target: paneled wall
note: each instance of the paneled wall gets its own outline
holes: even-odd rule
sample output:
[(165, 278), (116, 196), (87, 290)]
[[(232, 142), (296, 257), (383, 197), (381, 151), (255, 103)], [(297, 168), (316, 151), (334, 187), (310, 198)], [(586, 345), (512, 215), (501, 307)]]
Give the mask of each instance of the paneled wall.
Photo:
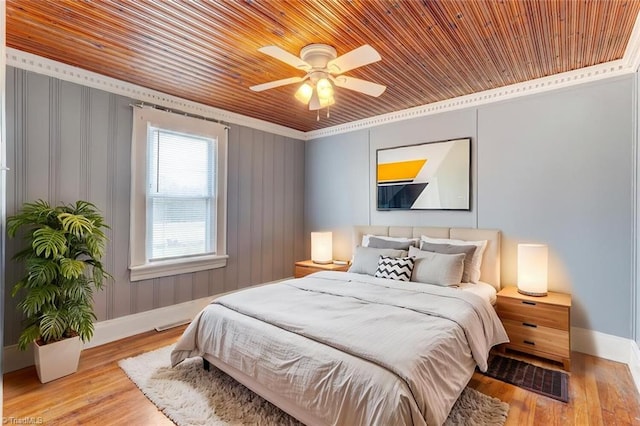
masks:
[[(358, 224), (420, 226), (457, 226), (501, 229), (502, 233), (502, 285), (515, 285), (518, 242), (538, 242), (550, 245), (549, 288), (553, 290), (572, 293), (572, 325), (626, 338), (632, 338), (634, 283), (633, 278), (634, 192), (636, 188), (634, 158), (636, 152), (634, 107), (635, 76), (628, 75), (550, 92), (383, 125), (366, 130), (307, 141), (306, 187), (307, 207), (305, 221), (308, 230), (334, 230), (334, 257), (347, 258), (351, 256), (351, 226)], [(376, 211), (375, 196), (375, 157), (378, 148), (472, 136), (472, 211)], [(353, 200), (346, 203), (344, 194), (352, 194)]]
[[(106, 320), (204, 297), (239, 288), (292, 276), (294, 261), (304, 259), (304, 161), (305, 145), (300, 141), (236, 125), (230, 125), (228, 167), (228, 263), (225, 268), (131, 283), (128, 278), (128, 263), (132, 111), (130, 105), (131, 99), (10, 67), (7, 71), (7, 138), (8, 142), (7, 211), (10, 216), (25, 202), (42, 199), (55, 203), (84, 199), (94, 202), (101, 210), (111, 228), (109, 234), (110, 242), (104, 262), (115, 281), (94, 298), (98, 320)], [(4, 322), (5, 326), (5, 345), (16, 343), (20, 332), (20, 315), (16, 310), (16, 301), (10, 297), (11, 288), (20, 276), (20, 267), (10, 259), (20, 245), (20, 240), (8, 240), (7, 251)]]

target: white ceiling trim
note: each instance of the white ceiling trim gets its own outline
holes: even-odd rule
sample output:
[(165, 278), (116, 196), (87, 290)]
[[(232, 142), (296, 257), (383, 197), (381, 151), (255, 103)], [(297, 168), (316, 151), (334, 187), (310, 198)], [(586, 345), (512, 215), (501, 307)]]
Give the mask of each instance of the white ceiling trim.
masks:
[(283, 136), (302, 140), (306, 139), (305, 132), (300, 131), (283, 126), (198, 103), (109, 77), (103, 75), (12, 48), (7, 48), (6, 59), (6, 65), (26, 70), (120, 95), (129, 97), (135, 100), (181, 111), (187, 113), (225, 122), (245, 126)]
[(339, 134), (419, 117), (476, 106), (563, 88), (607, 78), (628, 74), (633, 72), (621, 59), (598, 65), (528, 81), (433, 103), (377, 116), (332, 127), (311, 131), (305, 134), (306, 140)]

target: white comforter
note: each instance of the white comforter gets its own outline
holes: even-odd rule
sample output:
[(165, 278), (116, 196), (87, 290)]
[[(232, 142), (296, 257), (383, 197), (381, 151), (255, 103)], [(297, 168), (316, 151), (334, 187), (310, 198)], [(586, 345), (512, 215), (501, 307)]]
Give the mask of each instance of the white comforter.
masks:
[(476, 365), (486, 371), (489, 349), (495, 345), (509, 340), (491, 304), (475, 295), (451, 288), (413, 283), (407, 283), (348, 273), (322, 272), (303, 278), (246, 290), (221, 297), (205, 308), (192, 322), (178, 342), (171, 356), (173, 366), (188, 357), (209, 354), (252, 377), (287, 400), (313, 414), (326, 424), (353, 425), (441, 425), (472, 375)]

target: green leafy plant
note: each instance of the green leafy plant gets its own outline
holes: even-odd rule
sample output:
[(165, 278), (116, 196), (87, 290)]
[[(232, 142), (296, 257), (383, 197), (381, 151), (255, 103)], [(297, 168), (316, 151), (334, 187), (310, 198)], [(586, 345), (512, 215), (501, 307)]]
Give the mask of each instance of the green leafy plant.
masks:
[(101, 261), (105, 250), (107, 239), (104, 231), (109, 228), (94, 204), (84, 201), (52, 207), (47, 201), (39, 200), (33, 203), (25, 203), (21, 211), (7, 219), (7, 233), (12, 238), (22, 229), (27, 246), (13, 258), (24, 263), (26, 275), (13, 286), (12, 296), (24, 295), (18, 306), (25, 315), (25, 327), (17, 343), (23, 351), (34, 339), (43, 345), (78, 335), (85, 342), (93, 337), (95, 316), (93, 308), (93, 292), (102, 289), (106, 278), (110, 278)]

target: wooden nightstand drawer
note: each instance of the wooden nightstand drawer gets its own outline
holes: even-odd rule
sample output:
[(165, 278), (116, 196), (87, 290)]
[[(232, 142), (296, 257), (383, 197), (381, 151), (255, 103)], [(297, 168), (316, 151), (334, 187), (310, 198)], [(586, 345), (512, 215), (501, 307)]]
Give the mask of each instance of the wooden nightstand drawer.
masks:
[(349, 269), (349, 265), (345, 264), (340, 265), (331, 263), (329, 264), (320, 264), (314, 263), (310, 260), (303, 261), (299, 261), (295, 263), (295, 278), (300, 278), (316, 272), (323, 271), (341, 271), (345, 272)]
[(510, 339), (509, 346), (515, 349), (520, 349), (527, 352), (540, 352), (562, 358), (570, 358), (569, 341), (569, 332), (542, 326), (535, 326), (527, 322), (523, 322), (506, 319), (503, 319), (503, 324)]
[(565, 369), (570, 371), (570, 318), (571, 296), (563, 293), (549, 292), (547, 296), (537, 297), (519, 294), (516, 287), (505, 287), (498, 293), (497, 298), (496, 310), (510, 339), (509, 343), (502, 346), (503, 350), (507, 348), (531, 354), (562, 362)]
[(319, 269), (311, 267), (304, 266), (300, 266), (296, 265), (295, 268), (295, 276), (296, 278), (300, 278), (305, 276), (319, 271)]
[(530, 323), (536, 325), (549, 327), (564, 330), (569, 330), (569, 314), (568, 307), (548, 304), (527, 300), (522, 300), (503, 297), (499, 297), (497, 303), (497, 312), (501, 318)]

